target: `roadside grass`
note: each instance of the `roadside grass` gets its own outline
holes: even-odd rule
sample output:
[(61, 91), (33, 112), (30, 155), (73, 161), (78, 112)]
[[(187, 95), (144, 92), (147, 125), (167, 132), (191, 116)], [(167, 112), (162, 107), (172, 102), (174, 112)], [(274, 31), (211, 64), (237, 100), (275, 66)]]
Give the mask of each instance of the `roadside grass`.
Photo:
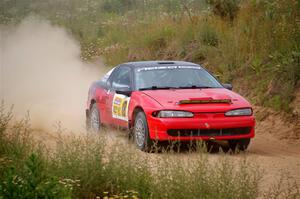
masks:
[[(216, 161), (207, 159), (210, 154), (205, 153), (201, 147), (196, 151), (178, 155), (191, 155), (195, 158), (180, 162), (177, 156), (178, 151), (174, 150), (158, 153), (144, 153), (136, 150), (133, 146), (123, 142), (110, 142), (106, 136), (88, 134), (80, 136), (66, 135), (62, 132), (57, 140), (57, 146), (51, 149), (44, 143), (37, 142), (32, 135), (29, 118), (17, 123), (11, 121), (12, 117), (11, 111), (5, 112), (3, 103), (0, 110), (0, 161), (0, 198), (103, 198), (107, 197), (116, 198), (244, 198), (270, 197), (277, 198), (285, 197), (290, 198), (300, 198), (298, 184), (288, 184), (284, 189), (281, 182), (275, 183), (273, 188), (266, 192), (260, 192), (259, 187), (263, 177), (263, 171), (254, 163), (249, 161), (246, 156), (235, 162), (231, 162), (227, 155), (223, 155)], [(276, 187), (280, 187), (280, 193)]]

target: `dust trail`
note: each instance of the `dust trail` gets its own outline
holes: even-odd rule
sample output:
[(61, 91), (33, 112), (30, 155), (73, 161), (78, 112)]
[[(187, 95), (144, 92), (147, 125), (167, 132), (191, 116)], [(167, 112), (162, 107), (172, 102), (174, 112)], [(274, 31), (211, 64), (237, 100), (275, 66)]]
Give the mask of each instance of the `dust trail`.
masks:
[(87, 96), (88, 88), (91, 82), (100, 78), (101, 74), (100, 70), (103, 65), (94, 66), (83, 63), (80, 58), (80, 48), (79, 44), (67, 31), (60, 27), (54, 26), (48, 21), (35, 17), (30, 17), (23, 20), (19, 25), (12, 27), (0, 27), (0, 45), (1, 49), (0, 60), (1, 65), (0, 72), (0, 100), (4, 98), (5, 104), (14, 104), (14, 112), (16, 116), (24, 116), (29, 109), (32, 122), (35, 127), (44, 128), (53, 126), (57, 121), (61, 121), (65, 127), (71, 130), (82, 130), (84, 126), (85, 116), (85, 105)]

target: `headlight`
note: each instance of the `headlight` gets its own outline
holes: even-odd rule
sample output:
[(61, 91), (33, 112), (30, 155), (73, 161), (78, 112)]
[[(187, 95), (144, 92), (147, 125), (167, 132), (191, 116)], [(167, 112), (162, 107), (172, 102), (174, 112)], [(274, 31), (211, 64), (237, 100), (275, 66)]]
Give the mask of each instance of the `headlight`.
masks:
[(243, 109), (238, 109), (229, 111), (225, 113), (225, 116), (248, 116), (252, 115), (252, 109), (250, 108), (245, 108)]
[(185, 111), (159, 111), (157, 115), (157, 117), (164, 118), (178, 118), (193, 117), (194, 115), (193, 113)]

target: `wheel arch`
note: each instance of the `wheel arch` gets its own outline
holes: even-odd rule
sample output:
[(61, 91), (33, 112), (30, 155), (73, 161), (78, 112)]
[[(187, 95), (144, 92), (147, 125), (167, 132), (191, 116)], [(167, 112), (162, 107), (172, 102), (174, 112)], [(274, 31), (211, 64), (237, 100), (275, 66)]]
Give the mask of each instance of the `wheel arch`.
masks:
[(133, 109), (130, 122), (128, 123), (129, 127), (129, 129), (132, 129), (133, 125), (134, 127), (135, 118), (138, 112), (144, 112), (145, 113), (144, 109), (140, 106), (137, 106)]

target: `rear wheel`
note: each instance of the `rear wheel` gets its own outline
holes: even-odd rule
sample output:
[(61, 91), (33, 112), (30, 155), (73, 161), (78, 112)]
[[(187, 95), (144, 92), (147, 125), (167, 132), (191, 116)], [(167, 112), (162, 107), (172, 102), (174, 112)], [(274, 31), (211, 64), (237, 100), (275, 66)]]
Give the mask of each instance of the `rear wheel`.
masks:
[(233, 151), (239, 150), (240, 151), (245, 151), (248, 147), (250, 143), (250, 138), (243, 138), (245, 139), (229, 140), (228, 139), (228, 144), (230, 149)]
[(140, 111), (141, 112), (138, 112), (135, 118), (134, 126), (133, 130), (133, 134), (134, 142), (137, 147), (138, 148), (143, 151), (150, 151), (152, 146), (152, 142), (150, 138), (149, 133), (148, 124), (144, 112)]
[(91, 108), (90, 111), (89, 119), (88, 122), (90, 123), (86, 125), (88, 125), (88, 129), (92, 132), (97, 133), (100, 131), (101, 124), (100, 119), (100, 114), (98, 109), (96, 103), (94, 103)]

